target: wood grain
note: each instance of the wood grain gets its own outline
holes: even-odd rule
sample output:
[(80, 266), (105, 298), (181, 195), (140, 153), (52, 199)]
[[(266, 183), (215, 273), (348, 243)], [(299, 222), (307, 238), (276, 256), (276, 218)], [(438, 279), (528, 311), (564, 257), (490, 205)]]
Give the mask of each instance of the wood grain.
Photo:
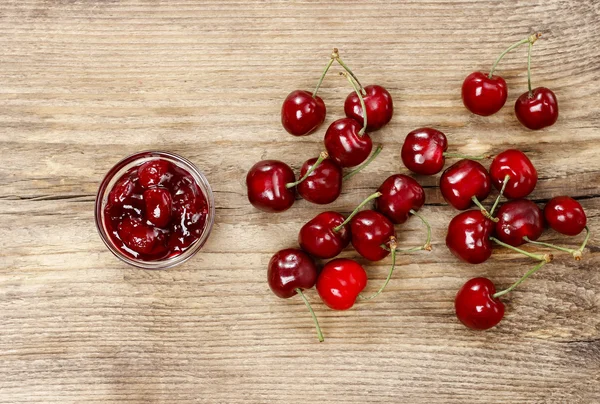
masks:
[[(597, 233), (600, 228), (600, 44), (600, 3), (594, 0), (444, 1), (301, 1), (3, 0), (0, 11), (0, 403), (95, 403), (284, 403), (305, 401), (331, 403), (600, 403), (600, 252)], [(595, 233), (582, 263), (562, 256), (507, 298), (507, 316), (500, 326), (488, 332), (472, 332), (459, 325), (453, 313), (453, 296), (460, 285), (472, 276), (488, 276), (501, 286), (512, 283), (531, 265), (527, 260), (501, 249), (485, 264), (470, 267), (455, 260), (444, 246), (445, 226), (455, 213), (441, 198), (435, 177), (419, 178), (428, 193), (424, 212), (434, 227), (433, 252), (400, 257), (398, 270), (383, 296), (342, 313), (327, 310), (312, 290), (308, 292), (326, 335), (326, 343), (318, 344), (306, 309), (298, 299), (282, 300), (271, 294), (265, 281), (266, 264), (274, 251), (296, 244), (297, 232), (303, 223), (325, 209), (348, 212), (390, 174), (404, 171), (398, 154), (406, 132), (429, 124), (445, 132), (454, 151), (495, 153), (513, 145), (527, 152), (538, 169), (541, 181), (531, 197), (540, 204), (561, 193), (580, 199)], [(326, 208), (298, 201), (290, 211), (274, 216), (255, 211), (246, 201), (244, 175), (254, 162), (266, 157), (286, 160), (295, 169), (320, 151), (325, 126), (341, 115), (348, 84), (334, 73), (327, 77), (321, 93), (329, 108), (326, 124), (317, 134), (302, 139), (286, 135), (279, 122), (280, 101), (294, 88), (312, 89), (334, 45), (365, 83), (383, 84), (393, 95), (396, 109), (392, 123), (373, 136), (386, 147), (375, 163), (346, 183), (341, 198)], [(94, 194), (107, 169), (127, 154), (146, 149), (168, 150), (188, 157), (206, 173), (215, 193), (217, 217), (212, 236), (201, 253), (182, 266), (164, 271), (144, 271), (127, 267), (110, 254), (96, 233), (93, 216)], [(562, 114), (554, 127), (534, 133), (518, 125), (511, 108), (515, 100), (526, 88), (525, 48), (508, 55), (499, 68), (511, 91), (506, 107), (488, 119), (468, 114), (460, 100), (460, 83), (473, 69), (487, 69), (502, 48), (535, 30), (545, 33), (533, 50), (533, 83), (555, 90)], [(416, 245), (423, 236), (418, 222), (398, 226), (403, 245)], [(367, 265), (372, 290), (384, 279), (389, 261)], [(545, 239), (575, 245), (581, 242), (549, 232)], [(349, 248), (343, 256), (357, 257)]]

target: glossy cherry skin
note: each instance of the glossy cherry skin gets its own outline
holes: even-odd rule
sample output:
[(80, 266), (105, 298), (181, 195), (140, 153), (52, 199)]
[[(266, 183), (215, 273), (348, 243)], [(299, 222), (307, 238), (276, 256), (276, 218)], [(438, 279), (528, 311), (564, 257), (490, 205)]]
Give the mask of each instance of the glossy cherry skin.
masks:
[[(369, 85), (364, 88), (366, 94), (363, 98), (367, 112), (367, 126), (366, 131), (371, 132), (377, 130), (389, 123), (393, 114), (393, 101), (391, 95), (384, 87), (377, 85)], [(361, 126), (364, 124), (362, 109), (359, 97), (355, 92), (351, 92), (347, 97), (344, 104), (344, 110), (347, 117), (359, 122)]]
[(127, 247), (136, 252), (148, 256), (152, 256), (165, 253), (167, 249), (165, 242), (165, 236), (155, 228), (144, 223), (139, 219), (127, 218), (118, 225), (118, 234), (120, 238)]
[(538, 177), (537, 171), (527, 156), (521, 151), (514, 149), (508, 149), (497, 155), (491, 163), (489, 172), (494, 186), (499, 190), (501, 189), (505, 176), (509, 174), (510, 178), (504, 192), (504, 196), (511, 199), (523, 198), (531, 193), (534, 189), (537, 183)]
[(366, 160), (370, 154), (372, 149), (372, 141), (369, 135), (365, 132), (362, 136), (358, 134), (362, 126), (355, 120), (348, 118), (343, 118), (333, 122), (327, 130), (324, 139), (324, 145), (330, 157), (342, 167), (352, 167), (360, 164)]
[(264, 160), (255, 164), (250, 170), (247, 175), (246, 180), (248, 195), (248, 199), (253, 206), (265, 212), (281, 212), (290, 208), (293, 204), (295, 200), (295, 187), (287, 188), (286, 184), (295, 182), (295, 176), (291, 168), (286, 164), (280, 161), (274, 160)]
[(139, 183), (144, 188), (148, 188), (158, 186), (163, 184), (171, 179), (173, 175), (172, 174), (173, 167), (171, 163), (165, 160), (159, 159), (154, 159), (143, 164), (138, 168)]
[(491, 188), (491, 179), (490, 175), (483, 165), (476, 161), (467, 159), (463, 159), (448, 167), (443, 173), (440, 179), (440, 190), (444, 199), (456, 209), (463, 210), (468, 208), (473, 205), (472, 197), (474, 196), (480, 201), (485, 200), (489, 195)]
[(537, 87), (532, 92), (532, 97), (529, 97), (529, 92), (526, 92), (517, 99), (515, 105), (515, 114), (523, 126), (533, 130), (538, 130), (552, 125), (557, 121), (559, 112), (557, 99), (554, 93), (549, 89), (542, 87)]
[(494, 285), (488, 278), (473, 278), (465, 283), (458, 292), (455, 299), (455, 309), (457, 317), (466, 327), (477, 330), (485, 330), (493, 327), (501, 321), (505, 312), (505, 305), (498, 299), (492, 296), (497, 292)]
[(559, 196), (551, 199), (546, 205), (544, 209), (544, 217), (551, 228), (560, 233), (571, 236), (574, 236), (580, 233), (585, 227), (587, 223), (587, 217), (580, 203), (577, 201), (567, 196)]
[(415, 173), (423, 175), (432, 175), (438, 173), (443, 169), (445, 162), (444, 152), (448, 149), (448, 143), (445, 134), (433, 128), (421, 128), (412, 131), (406, 137), (401, 152), (401, 157), (404, 164), (408, 169)]
[(302, 250), (290, 248), (279, 251), (273, 255), (269, 262), (267, 276), (269, 286), (274, 294), (281, 298), (289, 298), (297, 294), (296, 289), (310, 289), (315, 285), (318, 274), (317, 268), (312, 258)]
[(392, 222), (396, 224), (400, 224), (406, 222), (411, 214), (410, 210), (418, 211), (422, 207), (425, 202), (425, 194), (423, 189), (419, 183), (411, 177), (401, 174), (397, 174), (389, 177), (382, 183), (378, 190), (382, 195), (376, 199), (376, 209), (383, 214)]
[[(328, 158), (323, 160), (311, 174), (303, 181), (297, 185), (297, 191), (307, 201), (317, 204), (328, 204), (336, 200), (341, 193), (343, 175), (341, 167), (331, 159)], [(299, 177), (302, 178), (314, 164), (318, 158), (313, 158), (306, 161), (302, 166)]]
[(536, 241), (544, 231), (544, 218), (541, 210), (534, 202), (524, 199), (520, 199), (507, 202), (501, 206), (496, 216), (499, 220), (495, 225), (495, 233), (497, 238), (504, 242), (513, 246), (518, 246), (524, 243), (523, 237)]
[(389, 247), (388, 243), (392, 237), (396, 237), (394, 226), (390, 220), (380, 213), (373, 210), (365, 210), (360, 212), (352, 218), (350, 225), (351, 231), (351, 240), (352, 244), (358, 253), (365, 258), (372, 261), (379, 261), (387, 256), (391, 253), (380, 246), (385, 245)]
[(322, 99), (318, 96), (313, 97), (311, 92), (301, 90), (295, 90), (288, 95), (284, 101), (281, 110), (281, 119), (284, 129), (289, 133), (295, 136), (304, 136), (308, 135), (314, 131), (324, 122), (326, 114), (326, 108)]
[(494, 224), (491, 220), (485, 218), (480, 210), (470, 210), (461, 213), (454, 217), (449, 224), (446, 240), (446, 244), (450, 251), (458, 258), (466, 262), (473, 264), (481, 263), (487, 260), (492, 254), (492, 244), (490, 238), (493, 234)]
[(340, 213), (327, 211), (319, 214), (303, 226), (299, 232), (298, 243), (303, 250), (315, 257), (325, 259), (332, 258), (340, 254), (343, 249), (347, 247), (350, 241), (350, 228), (349, 224), (344, 225), (339, 231), (334, 231), (335, 228), (343, 223), (345, 219)]
[(502, 77), (494, 75), (489, 78), (487, 73), (479, 72), (474, 72), (465, 78), (462, 87), (462, 99), (465, 106), (472, 113), (483, 116), (489, 116), (499, 111), (504, 105), (507, 99), (507, 86), (505, 81)]
[(353, 306), (358, 296), (367, 285), (367, 275), (363, 267), (356, 261), (349, 259), (334, 259), (326, 264), (319, 275), (316, 286), (317, 292), (325, 304), (332, 309), (337, 310), (347, 310)]
[(153, 225), (163, 228), (167, 226), (171, 220), (172, 200), (171, 194), (165, 188), (151, 188), (153, 189), (148, 189), (143, 193), (143, 197), (145, 204), (145, 210), (147, 218)]

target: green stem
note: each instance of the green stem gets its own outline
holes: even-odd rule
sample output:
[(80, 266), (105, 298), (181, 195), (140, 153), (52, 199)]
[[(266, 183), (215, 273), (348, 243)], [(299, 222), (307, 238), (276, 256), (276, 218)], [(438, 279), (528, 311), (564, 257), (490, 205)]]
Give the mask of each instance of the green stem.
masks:
[(340, 72), (340, 76), (341, 75), (345, 76), (348, 81), (352, 86), (356, 93), (359, 99), (363, 113), (363, 126), (358, 133), (359, 137), (363, 135), (366, 129), (367, 125), (367, 117), (366, 108), (363, 96), (360, 91), (356, 84), (346, 72)]
[(476, 206), (479, 207), (483, 216), (490, 220), (494, 222), (498, 222), (499, 220), (498, 218), (494, 218), (487, 210), (478, 200), (475, 195), (471, 199)]
[(490, 216), (493, 216), (494, 213), (504, 192), (508, 182), (510, 180), (510, 176), (506, 175), (504, 178), (502, 186), (498, 196), (497, 197), (490, 211)]
[(490, 237), (490, 241), (491, 240), (500, 245), (510, 249), (516, 252), (518, 252), (526, 256), (539, 261), (550, 262), (552, 261), (553, 257), (551, 254), (540, 255), (538, 254), (534, 254), (513, 246), (503, 242), (494, 237)]
[(335, 59), (331, 58), (325, 68), (319, 80), (315, 89), (312, 94), (312, 97), (315, 98), (322, 83), (328, 71), (332, 65)]
[(303, 181), (320, 165), (322, 161), (328, 158), (328, 153), (324, 151), (322, 152), (321, 152), (318, 158), (314, 164), (311, 167), (304, 175), (303, 177), (296, 181), (292, 183), (288, 183), (286, 184), (286, 188), (291, 188), (299, 184)]
[(488, 154), (477, 156), (464, 155), (459, 153), (453, 153), (445, 152), (444, 151), (443, 156), (447, 158), (456, 158), (474, 160), (482, 160), (491, 158), (492, 157)]
[(531, 56), (533, 45), (533, 43), (529, 42), (528, 53), (527, 73), (528, 77), (528, 84), (529, 98), (532, 98), (533, 96), (531, 80)]
[(492, 67), (488, 77), (491, 79), (496, 68), (498, 64), (504, 56), (512, 50), (526, 43), (533, 44), (541, 35), (539, 32), (517, 42), (510, 46), (505, 50), (501, 53), (494, 63)]
[(343, 176), (343, 180), (346, 180), (350, 178), (356, 174), (371, 163), (377, 156), (381, 151), (383, 147), (384, 146), (380, 144), (367, 160), (360, 165), (356, 168), (345, 175)]
[[(366, 95), (366, 91), (364, 89), (362, 85), (356, 76), (351, 70), (341, 59), (337, 53), (337, 49), (334, 49), (334, 53), (336, 54), (335, 59), (342, 67), (352, 78), (356, 83), (360, 90), (361, 94)], [(332, 53), (332, 57), (334, 56)]]
[(536, 266), (530, 270), (522, 277), (516, 282), (508, 288), (494, 294), (493, 297), (495, 299), (508, 293), (515, 289), (515, 288), (545, 265), (547, 262), (543, 261), (539, 263)]
[(300, 288), (296, 288), (295, 290), (301, 297), (309, 310), (314, 322), (316, 329), (319, 342), (323, 342), (324, 341), (324, 337), (316, 316), (309, 302), (304, 294)]
[(590, 232), (588, 227), (586, 225), (586, 236), (581, 246), (577, 249), (572, 249), (556, 245), (549, 243), (531, 240), (526, 236), (522, 238), (526, 241), (531, 244), (542, 246), (569, 253), (577, 260), (581, 260), (583, 251), (588, 241), (590, 236)]
[(376, 297), (381, 294), (388, 284), (392, 276), (393, 272), (395, 268), (396, 254), (396, 248), (397, 246), (395, 240), (390, 242), (392, 265), (388, 273), (388, 275), (384, 283), (377, 292), (367, 297), (360, 295), (358, 296), (363, 300), (370, 300)]
[(426, 227), (427, 229), (427, 235), (426, 242), (420, 247), (419, 248), (423, 250), (431, 251), (431, 227), (427, 220), (415, 210), (411, 209), (410, 213), (419, 218)]
[(377, 193), (374, 193), (369, 196), (359, 204), (349, 216), (345, 219), (343, 223), (333, 229), (334, 232), (338, 232), (359, 212), (361, 208), (372, 200), (377, 198), (382, 195), (380, 192), (375, 192)]

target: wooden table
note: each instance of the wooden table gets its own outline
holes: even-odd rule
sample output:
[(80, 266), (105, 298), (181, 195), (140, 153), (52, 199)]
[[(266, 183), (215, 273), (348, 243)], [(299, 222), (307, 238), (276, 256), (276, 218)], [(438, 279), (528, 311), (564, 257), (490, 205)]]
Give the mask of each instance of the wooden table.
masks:
[[(600, 6), (594, 1), (461, 2), (457, 1), (281, 2), (6, 0), (0, 4), (0, 241), (0, 402), (108, 403), (278, 403), (301, 402), (344, 403), (559, 403), (600, 403), (600, 254), (597, 245), (600, 228), (600, 69)], [(446, 132), (453, 150), (466, 153), (499, 152), (511, 146), (526, 151), (538, 169), (540, 181), (531, 198), (541, 204), (560, 193), (576, 197), (585, 208), (594, 234), (583, 262), (562, 255), (506, 299), (507, 315), (499, 326), (487, 332), (470, 332), (456, 321), (452, 304), (457, 289), (472, 276), (488, 276), (500, 286), (508, 286), (533, 265), (530, 260), (500, 249), (483, 265), (472, 266), (458, 262), (444, 246), (446, 225), (456, 212), (445, 204), (437, 187), (438, 176), (417, 178), (426, 187), (427, 203), (422, 212), (434, 225), (433, 251), (398, 258), (399, 267), (383, 296), (340, 313), (326, 309), (313, 290), (308, 292), (327, 338), (319, 345), (307, 310), (299, 299), (280, 300), (269, 291), (265, 267), (275, 250), (296, 245), (297, 232), (304, 222), (325, 209), (348, 212), (392, 173), (405, 172), (398, 153), (408, 131), (428, 124)], [(95, 230), (93, 212), (96, 189), (107, 170), (125, 155), (148, 149), (172, 151), (188, 157), (206, 173), (215, 193), (217, 216), (213, 232), (203, 251), (184, 265), (165, 271), (146, 271), (125, 266), (106, 249)], [(341, 198), (324, 208), (298, 200), (291, 210), (277, 215), (258, 212), (246, 201), (245, 173), (262, 158), (282, 159), (298, 170), (303, 161), (318, 154), (326, 126), (343, 115), (343, 100), (350, 90), (335, 68), (320, 91), (328, 106), (327, 122), (316, 134), (299, 139), (286, 134), (280, 125), (281, 100), (293, 89), (312, 89), (334, 45), (365, 83), (380, 83), (393, 94), (396, 109), (392, 124), (372, 136), (386, 148), (372, 165), (346, 183)], [(533, 83), (553, 89), (560, 100), (560, 119), (553, 127), (535, 132), (524, 129), (515, 119), (512, 107), (517, 96), (526, 90), (526, 47), (511, 53), (499, 67), (510, 88), (507, 104), (498, 114), (487, 118), (471, 115), (461, 104), (460, 87), (465, 76), (476, 69), (487, 70), (502, 48), (536, 30), (545, 34), (533, 49)], [(403, 246), (417, 245), (424, 235), (419, 222), (413, 219), (398, 229)], [(367, 266), (372, 291), (384, 280), (390, 259)], [(583, 237), (568, 238), (549, 232), (543, 239), (575, 246)], [(342, 256), (357, 258), (350, 248)]]

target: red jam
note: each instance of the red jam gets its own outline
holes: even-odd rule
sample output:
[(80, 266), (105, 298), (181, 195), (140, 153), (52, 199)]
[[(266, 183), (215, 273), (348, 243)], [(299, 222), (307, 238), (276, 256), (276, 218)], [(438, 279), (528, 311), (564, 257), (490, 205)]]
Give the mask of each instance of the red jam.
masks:
[(208, 203), (206, 197), (190, 173), (166, 160), (155, 159), (131, 168), (117, 180), (109, 195), (104, 211), (105, 227), (114, 245), (124, 254), (133, 258), (146, 261), (154, 261), (174, 257), (186, 251), (203, 233), (208, 215)]

